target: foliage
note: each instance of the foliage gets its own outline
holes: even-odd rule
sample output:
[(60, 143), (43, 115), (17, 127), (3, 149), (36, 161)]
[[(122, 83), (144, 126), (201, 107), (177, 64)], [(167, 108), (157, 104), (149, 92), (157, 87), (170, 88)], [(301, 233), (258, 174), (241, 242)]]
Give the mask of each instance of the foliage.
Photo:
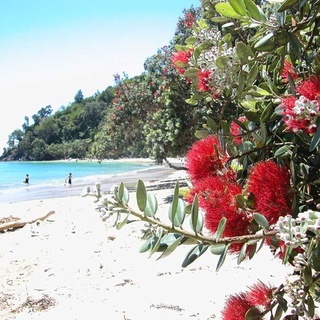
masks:
[[(246, 292), (236, 293), (229, 298), (221, 315), (223, 320), (242, 319), (316, 319), (316, 304), (319, 300), (319, 281), (320, 170), (319, 144), (320, 140), (320, 93), (319, 44), (320, 2), (316, 0), (308, 1), (288, 0), (284, 1), (256, 2), (249, 0), (231, 0), (223, 2), (202, 0), (203, 17), (192, 23), (193, 34), (186, 39), (184, 44), (176, 44), (172, 60), (183, 82), (187, 82), (191, 89), (191, 94), (186, 101), (191, 105), (209, 104), (211, 108), (219, 108), (220, 118), (208, 117), (201, 130), (196, 131), (197, 140), (186, 153), (186, 161), (191, 190), (181, 199), (177, 180), (168, 214), (169, 223), (165, 223), (156, 216), (158, 208), (157, 200), (139, 179), (136, 188), (137, 211), (129, 206), (129, 192), (122, 183), (114, 189), (113, 197), (103, 201), (101, 207), (105, 219), (113, 217), (116, 228), (124, 227), (130, 215), (149, 223), (145, 241), (139, 252), (160, 253), (160, 257), (166, 257), (182, 244), (193, 244), (191, 249), (182, 263), (183, 268), (207, 252), (220, 255), (217, 270), (221, 268), (228, 254), (236, 255), (239, 264), (246, 259), (252, 259), (263, 245), (267, 245), (277, 258), (292, 266), (293, 273), (276, 289), (259, 282)], [(161, 121), (163, 114), (156, 120)]]
[(104, 92), (93, 97), (83, 99), (79, 102), (76, 101), (66, 108), (62, 108), (53, 115), (51, 105), (40, 109), (37, 113), (32, 116), (34, 123), (30, 125), (28, 117), (25, 117), (25, 121), (21, 129), (15, 129), (9, 137), (8, 142), (9, 149), (5, 149), (1, 158), (8, 160), (16, 160), (20, 159), (29, 160), (57, 160), (72, 157), (79, 158), (83, 158), (90, 155), (89, 151), (91, 146), (92, 141), (99, 128), (100, 123), (104, 117), (108, 104), (104, 101), (110, 101), (114, 95), (113, 89), (109, 87)]
[(100, 131), (95, 140), (93, 148), (97, 148), (101, 144), (103, 145), (102, 154), (99, 154), (99, 158), (138, 157), (143, 155), (143, 143), (140, 141), (144, 141), (143, 130), (144, 123), (148, 121), (150, 115), (157, 106), (154, 105), (153, 98), (150, 88), (143, 75), (130, 79), (127, 78), (121, 79), (118, 74), (115, 79), (117, 83), (116, 91), (116, 95), (109, 107), (106, 117), (101, 125)]

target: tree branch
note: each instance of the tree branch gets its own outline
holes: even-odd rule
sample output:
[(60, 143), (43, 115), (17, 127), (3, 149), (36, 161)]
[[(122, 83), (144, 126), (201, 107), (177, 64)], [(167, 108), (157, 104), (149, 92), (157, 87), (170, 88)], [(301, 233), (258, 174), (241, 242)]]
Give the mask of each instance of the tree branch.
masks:
[(218, 239), (198, 233), (191, 232), (178, 227), (174, 227), (173, 225), (168, 225), (157, 219), (149, 217), (141, 213), (135, 211), (127, 205), (125, 206), (118, 202), (112, 204), (120, 208), (125, 210), (140, 220), (156, 226), (161, 227), (169, 233), (177, 233), (188, 238), (207, 245), (229, 244), (236, 243), (244, 243), (250, 241), (257, 241), (269, 237), (273, 236), (278, 232), (273, 230), (271, 231), (265, 231), (261, 233), (251, 234), (233, 237), (226, 237)]

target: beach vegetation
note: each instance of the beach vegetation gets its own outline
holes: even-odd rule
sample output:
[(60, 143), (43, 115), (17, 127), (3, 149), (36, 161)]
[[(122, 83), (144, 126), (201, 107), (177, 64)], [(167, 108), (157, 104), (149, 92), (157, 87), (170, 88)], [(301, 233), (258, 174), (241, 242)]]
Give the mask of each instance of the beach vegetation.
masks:
[[(190, 96), (184, 101), (196, 110), (200, 106), (208, 110), (201, 127), (194, 132), (194, 138), (185, 155), (189, 189), (184, 195), (180, 196), (180, 181), (176, 181), (167, 215), (159, 214), (156, 200), (141, 180), (137, 182), (135, 193), (137, 206), (129, 205), (130, 193), (122, 183), (114, 188), (113, 195), (99, 196), (101, 217), (105, 221), (112, 217), (115, 227), (122, 228), (130, 221), (144, 221), (148, 227), (143, 232), (141, 251), (151, 256), (157, 254), (159, 259), (170, 255), (182, 245), (191, 246), (181, 265), (185, 268), (205, 254), (219, 255), (216, 271), (220, 270), (229, 256), (236, 257), (238, 264), (253, 259), (262, 247), (266, 247), (291, 270), (280, 285), (266, 284), (259, 281), (246, 291), (236, 292), (228, 297), (220, 316), (222, 320), (245, 319), (319, 319), (318, 305), (320, 298), (320, 256), (319, 252), (320, 230), (320, 117), (320, 64), (319, 46), (320, 4), (319, 0), (303, 1), (283, 0), (275, 1), (229, 0), (225, 1), (203, 0), (200, 18), (185, 14), (185, 26), (192, 33), (181, 43), (176, 43), (171, 60), (182, 83), (189, 87)], [(168, 99), (178, 84), (165, 89)]]

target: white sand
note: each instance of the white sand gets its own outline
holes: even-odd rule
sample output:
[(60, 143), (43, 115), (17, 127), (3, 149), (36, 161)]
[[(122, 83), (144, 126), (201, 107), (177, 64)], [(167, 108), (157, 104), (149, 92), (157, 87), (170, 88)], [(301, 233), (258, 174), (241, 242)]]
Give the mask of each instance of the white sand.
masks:
[[(234, 257), (229, 256), (219, 272), (215, 271), (218, 259), (208, 251), (186, 269), (181, 268), (181, 264), (190, 247), (179, 247), (171, 256), (157, 261), (158, 253), (149, 258), (148, 253), (139, 253), (142, 222), (132, 223), (117, 231), (102, 222), (92, 197), (74, 196), (70, 197), (36, 200), (0, 206), (0, 217), (17, 216), (24, 218), (42, 216), (54, 209), (54, 214), (41, 223), (35, 223), (13, 231), (0, 234), (0, 313), (0, 319), (39, 319), (49, 320), (66, 319), (70, 320), (105, 319), (119, 320), (128, 319), (135, 320), (150, 319), (154, 320), (193, 319), (221, 319), (220, 314), (227, 296), (245, 289), (259, 279), (277, 286), (282, 282), (288, 270), (282, 266), (280, 261), (273, 259), (267, 248), (262, 249), (252, 261), (246, 262), (238, 266)], [(160, 214), (166, 215), (168, 205), (165, 201), (166, 197), (172, 195), (172, 190), (155, 191), (158, 196), (161, 210)], [(45, 302), (54, 301), (54, 305), (39, 311), (31, 304), (41, 299)], [(173, 177), (179, 178), (182, 172), (177, 172)], [(16, 313), (10, 312), (16, 309)]]

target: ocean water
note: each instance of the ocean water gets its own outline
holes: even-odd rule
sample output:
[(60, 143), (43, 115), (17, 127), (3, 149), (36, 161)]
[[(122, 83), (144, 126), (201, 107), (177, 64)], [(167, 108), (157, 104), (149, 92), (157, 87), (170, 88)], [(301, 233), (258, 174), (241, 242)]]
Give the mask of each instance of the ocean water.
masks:
[(63, 185), (68, 174), (72, 173), (74, 184), (80, 183), (83, 184), (87, 180), (98, 179), (102, 175), (104, 178), (111, 177), (116, 174), (138, 172), (136, 171), (151, 168), (149, 164), (130, 162), (107, 161), (99, 163), (95, 161), (27, 161), (18, 161), (14, 162), (0, 162), (0, 190), (23, 188), (26, 186), (22, 183), (26, 174), (29, 174), (30, 179), (29, 186), (46, 186)]

